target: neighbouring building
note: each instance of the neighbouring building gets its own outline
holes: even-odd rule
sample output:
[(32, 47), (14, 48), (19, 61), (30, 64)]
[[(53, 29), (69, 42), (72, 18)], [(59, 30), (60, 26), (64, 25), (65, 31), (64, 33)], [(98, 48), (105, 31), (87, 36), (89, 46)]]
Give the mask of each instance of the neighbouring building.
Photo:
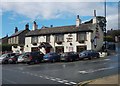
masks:
[(33, 30), (27, 33), (25, 38), (25, 42), (24, 51), (27, 52), (36, 51), (40, 51), (44, 53), (53, 52), (58, 52), (58, 53), (74, 51), (75, 52), (79, 52), (85, 50), (94, 50), (98, 51), (102, 48), (103, 44), (103, 36), (104, 32), (103, 29), (104, 25), (103, 20), (105, 21), (105, 17), (97, 16), (96, 15), (96, 11), (94, 11), (94, 18), (88, 22), (82, 23), (81, 22), (81, 18), (80, 20), (79, 15), (77, 15), (76, 24), (76, 25), (63, 26), (57, 27), (53, 27), (51, 24), (51, 27), (42, 27), (41, 29), (37, 29), (36, 22), (34, 22), (33, 26)]
[(12, 51), (15, 53), (22, 53), (24, 51), (25, 39), (25, 34), (29, 32), (30, 31), (29, 28), (29, 24), (27, 24), (26, 23), (25, 28), (26, 29), (18, 31), (18, 29), (19, 28), (15, 27), (15, 33), (11, 35), (8, 39), (8, 44), (12, 44)]
[(6, 36), (0, 39), (0, 44), (8, 44), (8, 35), (6, 35)]

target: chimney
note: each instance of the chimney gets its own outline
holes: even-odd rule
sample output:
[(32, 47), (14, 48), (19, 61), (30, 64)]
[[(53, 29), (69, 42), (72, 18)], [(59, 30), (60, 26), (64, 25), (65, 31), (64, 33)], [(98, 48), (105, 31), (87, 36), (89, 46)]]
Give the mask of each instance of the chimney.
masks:
[(96, 11), (95, 9), (94, 12), (93, 24), (96, 24), (97, 22)]
[(96, 17), (96, 10), (94, 10), (94, 17)]
[(53, 26), (54, 25), (50, 25), (51, 29)]
[(79, 17), (79, 15), (77, 15), (76, 23), (76, 27), (79, 27), (81, 23), (81, 21)]
[(18, 32), (18, 28), (16, 26), (15, 29), (15, 33)]
[(34, 20), (33, 26), (33, 30), (36, 30), (37, 29), (37, 25), (35, 21)]
[(28, 22), (25, 26), (25, 30), (29, 30), (29, 25)]

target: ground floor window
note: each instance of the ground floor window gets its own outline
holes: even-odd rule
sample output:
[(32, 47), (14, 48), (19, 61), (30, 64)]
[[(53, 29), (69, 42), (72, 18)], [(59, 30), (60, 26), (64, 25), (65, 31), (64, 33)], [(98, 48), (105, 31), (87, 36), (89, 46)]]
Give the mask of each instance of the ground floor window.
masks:
[(57, 53), (63, 53), (64, 51), (64, 47), (62, 46), (58, 46), (60, 47), (56, 47), (55, 49)]
[(77, 52), (82, 52), (82, 51), (87, 49), (87, 47), (85, 46), (77, 46)]
[(37, 47), (32, 47), (31, 49), (32, 53), (34, 51), (39, 51), (39, 48)]

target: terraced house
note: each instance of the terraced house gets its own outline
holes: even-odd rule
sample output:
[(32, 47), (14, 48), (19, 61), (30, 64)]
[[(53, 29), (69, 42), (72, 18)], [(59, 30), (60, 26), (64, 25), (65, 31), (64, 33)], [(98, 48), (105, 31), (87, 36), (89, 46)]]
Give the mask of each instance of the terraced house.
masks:
[(58, 53), (74, 51), (75, 52), (79, 52), (85, 50), (90, 50), (92, 49), (98, 51), (102, 48), (103, 44), (104, 26), (105, 17), (100, 16), (96, 16), (96, 11), (94, 11), (94, 17), (90, 21), (83, 23), (81, 23), (81, 18), (80, 20), (79, 15), (77, 15), (76, 24), (76, 25), (63, 26), (53, 27), (54, 26), (48, 27), (42, 27), (41, 29), (37, 29), (37, 25), (35, 21), (33, 25), (33, 30), (27, 33), (25, 39), (25, 52), (38, 51), (40, 51), (44, 53), (53, 52), (58, 52)]
[(29, 25), (27, 24), (26, 23), (25, 28), (26, 29), (18, 31), (18, 29), (19, 28), (15, 27), (15, 33), (13, 34), (9, 37), (8, 38), (8, 44), (11, 44), (12, 46), (12, 51), (15, 53), (22, 53), (24, 51), (25, 39), (25, 34), (30, 31), (29, 29)]

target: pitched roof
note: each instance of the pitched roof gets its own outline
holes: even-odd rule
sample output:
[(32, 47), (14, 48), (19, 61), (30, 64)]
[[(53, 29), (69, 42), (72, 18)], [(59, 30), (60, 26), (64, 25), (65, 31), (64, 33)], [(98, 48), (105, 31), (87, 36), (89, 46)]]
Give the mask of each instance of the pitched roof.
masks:
[(23, 32), (25, 30), (21, 30), (11, 35), (9, 38), (16, 36), (17, 36)]
[(76, 27), (76, 25), (65, 26), (55, 27), (46, 28), (42, 29), (38, 29), (33, 31), (28, 32), (26, 35), (27, 36), (31, 36), (42, 35), (46, 35), (49, 34), (47, 35), (51, 34), (55, 34), (62, 33), (60, 34), (64, 33), (68, 33), (79, 32), (92, 32), (91, 27), (92, 29), (93, 24), (82, 24), (78, 27)]

